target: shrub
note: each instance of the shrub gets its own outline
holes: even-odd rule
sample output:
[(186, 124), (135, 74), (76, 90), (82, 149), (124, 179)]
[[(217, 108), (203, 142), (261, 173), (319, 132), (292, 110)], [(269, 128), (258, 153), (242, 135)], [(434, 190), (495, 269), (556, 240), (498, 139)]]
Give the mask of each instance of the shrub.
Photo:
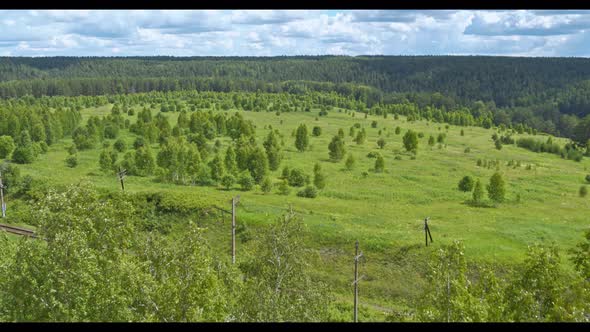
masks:
[(303, 172), (303, 170), (299, 169), (294, 169), (290, 172), (288, 180), (290, 186), (301, 187), (307, 184), (310, 180), (308, 175)]
[(314, 126), (312, 132), (313, 136), (317, 136), (316, 137), (321, 135), (322, 131), (321, 127), (317, 126)]
[(349, 154), (345, 162), (345, 166), (347, 170), (352, 170), (354, 166), (355, 162), (355, 160), (352, 154)]
[(459, 190), (463, 191), (464, 192), (468, 192), (472, 191), (474, 186), (474, 182), (473, 178), (469, 176), (464, 176), (460, 181), (458, 185)]
[(378, 121), (372, 121), (371, 126), (373, 128), (377, 128), (378, 123), (376, 122)]
[(501, 175), (501, 174), (496, 172), (490, 179), (490, 182), (487, 187), (488, 194), (489, 198), (496, 202), (501, 202), (504, 200), (505, 192), (505, 185), (504, 180)]
[(272, 182), (270, 178), (269, 177), (265, 177), (262, 182), (261, 185), (261, 189), (263, 193), (269, 193), (272, 189)]
[(377, 142), (378, 145), (382, 150), (386, 144), (386, 141), (382, 138), (380, 138)]
[(303, 189), (298, 192), (297, 191), (297, 196), (302, 197), (309, 198), (313, 198), (317, 197), (317, 189), (313, 186), (309, 185), (311, 186), (307, 186)]
[(70, 155), (66, 158), (65, 162), (67, 167), (73, 168), (77, 166), (78, 164), (77, 160), (77, 156), (75, 155)]
[(114, 146), (113, 144), (114, 149), (118, 151), (119, 152), (123, 152), (125, 151), (127, 147), (125, 141), (121, 139), (117, 139), (119, 140), (115, 141)]
[(222, 186), (226, 188), (228, 190), (234, 185), (236, 180), (234, 176), (230, 174), (227, 174), (222, 177), (221, 182)]
[(411, 130), (408, 130), (404, 136), (403, 139), (403, 143), (406, 150), (410, 152), (411, 151), (417, 151), (418, 145), (418, 140), (417, 136), (415, 132)]
[(585, 197), (587, 194), (587, 188), (584, 184), (584, 186), (581, 186), (579, 190), (579, 196), (581, 197)]
[(369, 158), (377, 158), (380, 154), (381, 153), (374, 151), (372, 151), (368, 153), (367, 156)]
[(482, 201), (484, 193), (483, 188), (479, 179), (478, 179), (475, 184), (474, 186), (473, 193), (472, 198), (473, 196), (473, 201), (474, 203), (478, 203)]
[(290, 188), (288, 184), (287, 180), (283, 180), (279, 185), (278, 187), (279, 191), (279, 194), (283, 195), (287, 195), (289, 194), (291, 189)]
[(401, 129), (398, 125), (395, 129), (395, 134), (398, 135), (401, 133)]
[(589, 184), (590, 182), (590, 174), (589, 174), (587, 175), (586, 175), (585, 179)]
[(343, 139), (338, 135), (337, 135), (332, 138), (332, 140), (328, 146), (329, 150), (329, 156), (332, 161), (340, 161), (344, 156), (346, 152), (345, 149), (345, 145)]
[(379, 173), (384, 171), (385, 163), (384, 158), (380, 155), (378, 155), (376, 159), (374, 169), (375, 167), (375, 172), (379, 172)]
[(464, 153), (470, 153), (470, 151), (471, 151), (469, 147), (467, 147), (464, 149)]
[(244, 191), (248, 191), (252, 189), (253, 188), (255, 183), (253, 178), (248, 170), (245, 170), (245, 171), (241, 173), (238, 182)]
[(15, 148), (15, 144), (13, 138), (10, 136), (3, 135), (5, 136), (0, 136), (0, 158), (7, 158), (12, 152)]

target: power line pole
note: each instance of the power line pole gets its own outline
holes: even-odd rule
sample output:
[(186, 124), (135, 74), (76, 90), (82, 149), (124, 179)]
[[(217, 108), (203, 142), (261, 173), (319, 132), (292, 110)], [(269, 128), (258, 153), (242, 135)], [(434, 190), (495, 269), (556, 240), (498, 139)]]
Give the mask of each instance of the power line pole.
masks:
[(6, 216), (6, 206), (4, 200), (3, 192), (4, 186), (2, 180), (2, 175), (0, 170), (0, 198), (1, 202), (2, 218), (5, 218)]
[(125, 169), (121, 170), (121, 167), (119, 167), (119, 171), (117, 173), (118, 176), (121, 184), (122, 191), (124, 191), (124, 179), (126, 175), (127, 170)]
[(235, 264), (235, 239), (236, 219), (236, 205), (239, 203), (240, 195), (236, 195), (238, 196), (232, 198), (232, 264)]
[(353, 283), (354, 287), (354, 314), (353, 318), (354, 322), (358, 322), (358, 282), (365, 276), (360, 276), (362, 277), (358, 278), (358, 265), (359, 259), (364, 255), (361, 251), (359, 255), (359, 241), (357, 240), (355, 244), (355, 255), (354, 262), (355, 260), (354, 275), (354, 279)]
[(426, 246), (428, 246), (428, 238), (430, 238), (430, 242), (432, 243), (433, 241), (429, 228), (428, 223), (429, 217), (427, 217), (426, 219), (425, 217), (424, 224), (425, 238)]

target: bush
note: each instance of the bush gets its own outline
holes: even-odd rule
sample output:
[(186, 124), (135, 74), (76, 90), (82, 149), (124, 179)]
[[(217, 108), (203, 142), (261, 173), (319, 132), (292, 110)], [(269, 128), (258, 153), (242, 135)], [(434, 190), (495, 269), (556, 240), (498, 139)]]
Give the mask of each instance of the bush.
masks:
[(312, 135), (315, 136), (316, 136), (316, 137), (321, 135), (322, 131), (321, 127), (317, 126), (315, 126), (314, 128), (313, 126)]
[(372, 121), (371, 126), (373, 128), (377, 128), (378, 123), (376, 122), (378, 121)]
[(589, 184), (590, 182), (590, 174), (589, 174), (587, 175), (586, 175), (585, 179)]
[(262, 182), (261, 185), (261, 189), (263, 193), (269, 193), (272, 189), (272, 182), (270, 178), (269, 177), (265, 177)]
[(380, 154), (376, 159), (374, 169), (375, 167), (375, 172), (379, 172), (379, 173), (384, 171), (385, 163), (384, 159)]
[(484, 193), (483, 188), (480, 181), (478, 179), (474, 186), (473, 193), (472, 198), (473, 196), (473, 202), (475, 203), (479, 203), (482, 201)]
[(355, 162), (355, 160), (352, 154), (349, 154), (348, 157), (345, 162), (345, 166), (347, 170), (352, 170), (354, 166)]
[(289, 194), (291, 189), (290, 188), (288, 184), (287, 180), (283, 180), (279, 185), (278, 187), (279, 191), (279, 194), (283, 195), (287, 195)]
[(3, 135), (5, 136), (0, 136), (0, 158), (7, 158), (12, 152), (15, 148), (15, 144), (13, 138), (10, 136)]
[(581, 186), (579, 190), (579, 196), (581, 197), (585, 197), (587, 194), (587, 187), (585, 186)]
[(119, 139), (114, 143), (113, 147), (119, 152), (123, 152), (125, 151), (127, 147), (125, 141), (121, 139)]
[(386, 144), (386, 141), (382, 138), (380, 138), (377, 142), (378, 145), (382, 150)]
[(67, 167), (73, 168), (77, 166), (78, 164), (77, 160), (77, 156), (75, 155), (71, 155), (67, 157), (65, 161)]
[(496, 202), (501, 202), (504, 200), (505, 192), (505, 187), (504, 189), (505, 184), (503, 179), (500, 173), (494, 173), (490, 179), (490, 182), (487, 187), (488, 194), (489, 198)]
[(341, 136), (337, 135), (335, 136), (334, 136), (328, 147), (330, 160), (335, 161), (340, 161), (344, 156), (346, 152), (345, 145), (343, 140)]
[(247, 170), (243, 172), (242, 172), (239, 177), (238, 182), (244, 191), (248, 191), (252, 189), (255, 185), (254, 178), (253, 178), (248, 170)]
[(291, 169), (288, 179), (289, 185), (296, 187), (301, 187), (309, 183), (310, 179), (308, 175), (303, 172), (303, 170), (299, 169), (293, 169), (292, 171)]
[(470, 153), (471, 151), (469, 147), (467, 147), (464, 149), (464, 153)]
[(317, 197), (317, 189), (313, 186), (307, 186), (302, 190), (297, 193), (297, 196), (302, 197), (309, 198), (313, 198)]
[(458, 185), (459, 190), (463, 191), (464, 192), (468, 192), (472, 191), (474, 186), (474, 182), (473, 178), (469, 176), (464, 176), (460, 181)]
[(234, 176), (230, 174), (227, 174), (222, 177), (221, 182), (222, 186), (226, 188), (228, 190), (234, 185), (236, 180)]

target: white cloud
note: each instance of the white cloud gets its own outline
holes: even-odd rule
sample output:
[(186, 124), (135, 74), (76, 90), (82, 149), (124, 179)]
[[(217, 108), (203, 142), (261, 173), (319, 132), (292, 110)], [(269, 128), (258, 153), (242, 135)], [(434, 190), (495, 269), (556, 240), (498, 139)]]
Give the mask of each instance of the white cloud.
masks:
[(242, 11), (199, 10), (195, 11), (175, 10), (100, 10), (36, 11), (0, 11), (0, 54), (35, 56), (46, 55), (230, 55), (375, 54), (466, 54), (556, 56), (590, 56), (590, 11), (438, 11), (434, 10), (336, 11), (301, 10), (287, 11), (274, 10)]

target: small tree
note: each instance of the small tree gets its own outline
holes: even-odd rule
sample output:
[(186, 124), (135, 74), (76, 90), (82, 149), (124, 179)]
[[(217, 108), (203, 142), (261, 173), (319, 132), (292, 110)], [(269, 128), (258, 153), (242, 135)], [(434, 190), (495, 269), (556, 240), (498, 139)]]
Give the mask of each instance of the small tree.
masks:
[(279, 185), (278, 190), (279, 188), (279, 194), (283, 195), (287, 195), (289, 194), (291, 189), (290, 188), (288, 184), (287, 180), (283, 180)]
[(431, 134), (428, 140), (428, 145), (432, 147), (433, 146), (435, 145), (435, 140), (433, 136)]
[(125, 151), (127, 147), (125, 141), (120, 138), (114, 143), (113, 147), (119, 152), (123, 152)]
[(234, 176), (230, 174), (227, 174), (222, 177), (221, 182), (222, 186), (226, 188), (228, 190), (234, 185), (236, 180)]
[(590, 174), (589, 174), (588, 175), (587, 174), (585, 178), (586, 182), (590, 183)]
[(32, 163), (35, 158), (35, 154), (32, 142), (29, 134), (27, 130), (24, 130), (21, 134), (18, 144), (12, 154), (12, 160), (16, 163), (25, 164)]
[(321, 135), (322, 131), (321, 127), (317, 126), (314, 126), (313, 130), (312, 131), (312, 135), (317, 137)]
[(309, 198), (313, 198), (317, 197), (317, 189), (313, 186), (306, 186), (306, 187), (298, 192), (297, 191), (297, 196), (302, 197)]
[(587, 187), (584, 185), (580, 187), (579, 192), (579, 196), (581, 197), (585, 197), (587, 194)]
[(345, 149), (345, 145), (343, 140), (339, 135), (335, 135), (337, 136), (334, 136), (331, 142), (328, 147), (329, 149), (329, 155), (331, 160), (334, 161), (340, 161), (344, 156), (346, 152)]
[(416, 152), (418, 147), (418, 140), (417, 136), (415, 132), (409, 129), (403, 137), (403, 142), (405, 149), (409, 152)]
[(345, 135), (344, 136), (344, 132), (342, 128), (339, 128), (338, 132), (338, 136), (342, 139), (344, 139)]
[(464, 176), (460, 181), (458, 185), (459, 190), (463, 191), (464, 192), (470, 192), (472, 191), (474, 186), (474, 182), (473, 178), (469, 176)]
[(375, 164), (375, 172), (379, 172), (379, 173), (384, 171), (385, 163), (383, 156), (380, 154), (379, 154), (376, 159)]
[(317, 162), (314, 166), (314, 180), (313, 180), (315, 187), (316, 187), (321, 190), (321, 189), (325, 188), (326, 182), (326, 177), (323, 173), (321, 169), (321, 165)]
[(254, 178), (253, 178), (248, 170), (244, 170), (240, 175), (238, 182), (244, 191), (248, 191), (252, 189), (255, 185)]
[(464, 136), (464, 131), (465, 130), (461, 129), (460, 134), (462, 136)]
[(270, 178), (269, 177), (265, 177), (261, 184), (261, 189), (264, 194), (269, 193), (272, 189), (272, 182)]
[(376, 122), (378, 121), (373, 120), (371, 124), (372, 129), (373, 128), (377, 128), (378, 123)]
[(501, 174), (496, 172), (490, 179), (490, 182), (487, 187), (488, 195), (492, 200), (499, 203), (504, 201), (505, 193), (505, 184)]
[(309, 183), (309, 176), (302, 171), (304, 170), (298, 169), (297, 168), (292, 170), (291, 169), (288, 180), (289, 181), (289, 185), (297, 187), (301, 187), (308, 183)]
[(288, 179), (290, 174), (290, 170), (288, 166), (284, 166), (284, 167), (281, 174), (281, 178), (284, 179)]
[(295, 134), (296, 138), (295, 145), (298, 151), (302, 152), (306, 150), (308, 148), (309, 142), (308, 132), (307, 127), (305, 124), (301, 124), (297, 129)]
[(12, 152), (15, 148), (14, 139), (10, 136), (3, 135), (5, 136), (0, 136), (0, 158), (7, 158)]
[(355, 139), (356, 144), (360, 145), (364, 143), (366, 138), (366, 132), (364, 128), (362, 128), (357, 134), (356, 138)]
[(475, 203), (479, 203), (482, 201), (484, 193), (482, 184), (481, 183), (479, 179), (478, 179), (475, 184), (474, 186), (473, 193), (473, 202)]
[(500, 140), (498, 139), (499, 140), (495, 140), (495, 147), (497, 150), (501, 150), (502, 149), (502, 145)]
[(354, 156), (351, 154), (349, 154), (345, 162), (345, 166), (347, 170), (352, 170), (354, 168), (355, 162)]
[(401, 133), (401, 129), (398, 125), (395, 129), (395, 134), (398, 135)]
[(71, 168), (75, 168), (78, 164), (77, 157), (76, 155), (70, 155), (66, 158), (65, 162), (67, 166)]
[(380, 138), (377, 142), (378, 145), (380, 149), (383, 149), (386, 144), (386, 141), (382, 138)]

